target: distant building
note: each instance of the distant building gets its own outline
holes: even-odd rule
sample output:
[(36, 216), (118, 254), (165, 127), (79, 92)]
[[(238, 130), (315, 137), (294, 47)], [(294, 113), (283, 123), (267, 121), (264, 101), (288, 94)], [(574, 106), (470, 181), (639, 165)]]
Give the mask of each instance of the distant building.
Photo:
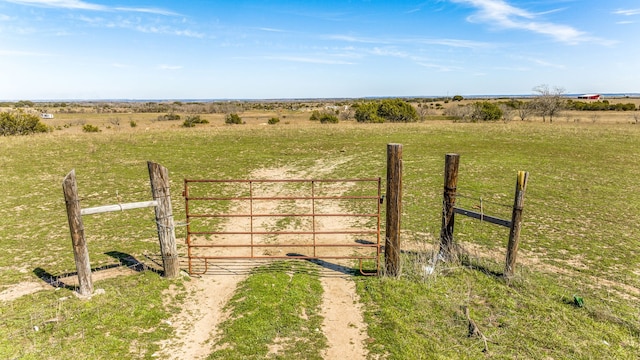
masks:
[(53, 119), (54, 117), (54, 115), (49, 113), (41, 113), (41, 115), (40, 115), (42, 119)]
[(578, 96), (578, 99), (598, 100), (602, 99), (600, 94), (584, 94), (586, 95), (582, 95)]

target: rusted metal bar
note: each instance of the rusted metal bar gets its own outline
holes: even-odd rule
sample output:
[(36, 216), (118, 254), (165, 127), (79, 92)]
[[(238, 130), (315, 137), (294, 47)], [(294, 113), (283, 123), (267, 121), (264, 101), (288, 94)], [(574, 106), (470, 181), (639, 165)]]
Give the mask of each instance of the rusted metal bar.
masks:
[(309, 231), (192, 231), (191, 234), (194, 235), (260, 235), (314, 235), (312, 234), (324, 235), (335, 234), (333, 235), (344, 234), (344, 235), (351, 234), (374, 234), (378, 233), (374, 230), (350, 230), (348, 231), (315, 231), (317, 232)]
[(206, 244), (190, 245), (194, 248), (245, 248), (251, 246), (255, 248), (270, 247), (281, 247), (285, 248), (298, 247), (346, 247), (361, 248), (376, 247), (378, 244), (361, 244), (357, 245), (345, 244), (308, 244), (289, 243), (285, 244), (257, 244), (253, 245), (245, 244)]
[(377, 217), (379, 214), (324, 214), (320, 213), (312, 214), (314, 213), (304, 214), (295, 214), (290, 214), (190, 214), (190, 218), (223, 218), (246, 217), (244, 218), (253, 217), (316, 217)]
[(236, 200), (241, 201), (260, 201), (283, 200), (348, 200), (371, 199), (378, 199), (377, 197), (373, 196), (306, 196), (297, 197), (293, 196), (289, 197), (254, 197), (248, 196), (250, 197), (190, 197), (189, 200), (196, 201), (232, 201)]
[(233, 179), (229, 180), (219, 179), (185, 179), (185, 182), (202, 183), (247, 183), (251, 182), (256, 183), (296, 183), (294, 182), (303, 183), (308, 183), (312, 181), (319, 183), (338, 183), (361, 182), (374, 182), (379, 180), (379, 178), (360, 178), (356, 179), (275, 179), (271, 180), (265, 179)]

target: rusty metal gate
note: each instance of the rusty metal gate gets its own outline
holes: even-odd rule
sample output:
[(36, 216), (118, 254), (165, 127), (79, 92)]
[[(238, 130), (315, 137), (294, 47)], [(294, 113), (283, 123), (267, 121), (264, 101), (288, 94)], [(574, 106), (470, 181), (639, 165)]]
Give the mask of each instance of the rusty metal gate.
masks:
[[(360, 272), (364, 274), (375, 274), (379, 271), (380, 240), (381, 178), (365, 179), (305, 180), (184, 180), (184, 192), (187, 226), (186, 240), (190, 273), (206, 273), (210, 262), (225, 259), (349, 259), (359, 261)], [(374, 270), (363, 270), (363, 261)]]

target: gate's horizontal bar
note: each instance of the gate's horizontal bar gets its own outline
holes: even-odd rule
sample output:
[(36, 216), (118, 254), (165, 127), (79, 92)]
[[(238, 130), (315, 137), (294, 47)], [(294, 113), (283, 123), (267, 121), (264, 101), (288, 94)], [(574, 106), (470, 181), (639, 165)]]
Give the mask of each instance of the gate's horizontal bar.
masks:
[(480, 213), (464, 209), (458, 208), (454, 208), (454, 212), (458, 214), (474, 218), (479, 220), (486, 221), (490, 223), (506, 227), (511, 227), (511, 221), (506, 220), (495, 217)]
[(189, 214), (189, 218), (219, 218), (256, 217), (377, 217), (379, 214), (349, 214), (345, 213), (341, 214), (336, 214), (310, 213), (308, 214)]
[(256, 183), (297, 183), (301, 182), (305, 183), (309, 183), (313, 182), (320, 183), (324, 182), (328, 183), (343, 182), (376, 182), (380, 181), (380, 178), (363, 178), (359, 179), (278, 179), (274, 180), (260, 179), (250, 179), (244, 180), (240, 179), (234, 180), (226, 180), (204, 179), (185, 179), (184, 182), (187, 183), (247, 183), (251, 182)]
[(194, 235), (262, 235), (310, 235), (317, 234), (315, 235), (332, 234), (376, 234), (379, 232), (372, 230), (364, 230), (360, 231), (356, 230), (350, 230), (348, 231), (289, 231), (291, 232), (283, 231), (248, 231), (242, 232), (238, 231), (234, 232), (210, 231), (190, 231), (189, 234)]
[(225, 245), (217, 244), (195, 244), (191, 243), (189, 246), (192, 248), (256, 248), (273, 248), (277, 247), (279, 248), (302, 247), (343, 247), (366, 248), (375, 248), (381, 246), (378, 244), (359, 244), (355, 245), (351, 244), (248, 244), (229, 244)]
[(143, 202), (127, 203), (115, 205), (109, 205), (96, 207), (81, 209), (81, 215), (86, 215), (102, 213), (135, 209), (140, 208), (153, 207), (157, 206), (157, 201), (147, 201)]
[(284, 256), (280, 255), (278, 256), (255, 256), (251, 257), (243, 256), (191, 256), (191, 259), (199, 259), (203, 260), (212, 259), (242, 260), (257, 259), (312, 259), (316, 260), (329, 259), (343, 259), (366, 260), (373, 260), (377, 259), (377, 256), (371, 256), (367, 257), (363, 256), (326, 256), (316, 257), (310, 256), (298, 255)]
[(379, 200), (379, 196), (295, 196), (273, 197), (261, 197), (257, 196), (255, 197), (185, 197), (185, 200), (190, 201), (245, 201), (256, 200), (260, 201), (281, 200), (357, 200), (372, 199)]

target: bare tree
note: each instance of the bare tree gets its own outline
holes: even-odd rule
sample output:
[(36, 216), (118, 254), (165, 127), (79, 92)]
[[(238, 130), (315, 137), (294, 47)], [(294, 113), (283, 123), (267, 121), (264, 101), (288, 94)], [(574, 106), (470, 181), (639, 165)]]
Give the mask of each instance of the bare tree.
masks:
[(469, 105), (454, 105), (444, 110), (444, 115), (454, 118), (454, 121), (467, 121), (471, 120), (471, 117), (473, 113), (473, 107)]
[(547, 117), (549, 118), (549, 122), (552, 122), (554, 116), (558, 116), (564, 107), (565, 102), (564, 99), (565, 89), (560, 87), (550, 88), (548, 85), (544, 84), (532, 88), (536, 96), (533, 103), (537, 111), (543, 118), (543, 122), (545, 122)]
[(502, 117), (503, 121), (508, 122), (512, 120), (514, 116), (515, 110), (513, 107), (507, 105), (507, 104), (502, 103), (498, 105), (499, 107), (502, 112)]
[(529, 101), (518, 101), (515, 105), (515, 111), (518, 118), (522, 121), (526, 121), (530, 117), (536, 112), (535, 105), (533, 102)]
[(425, 121), (427, 117), (427, 116), (432, 115), (433, 111), (431, 110), (427, 104), (421, 103), (417, 105), (417, 111), (420, 121)]

